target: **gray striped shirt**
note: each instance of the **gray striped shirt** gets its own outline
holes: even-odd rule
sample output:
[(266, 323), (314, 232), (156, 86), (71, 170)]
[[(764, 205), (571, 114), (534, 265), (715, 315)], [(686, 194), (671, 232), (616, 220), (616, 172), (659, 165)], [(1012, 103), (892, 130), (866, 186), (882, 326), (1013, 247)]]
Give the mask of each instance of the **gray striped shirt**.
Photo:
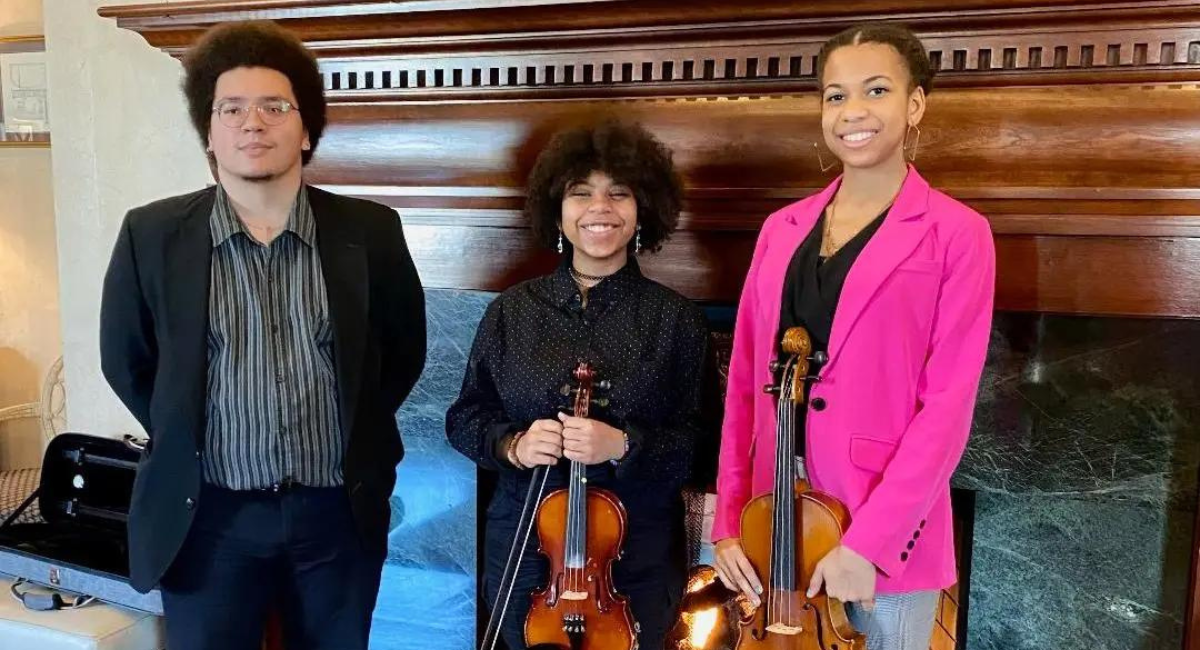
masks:
[(317, 246), (316, 227), (305, 187), (301, 186), (284, 231), (267, 247), (254, 240), (238, 218), (225, 191), (219, 187), (210, 223), (213, 245), (209, 307), (206, 433), (203, 469), (205, 482), (236, 490), (265, 488), (289, 479), (308, 486), (328, 487), (342, 485), (343, 440), (338, 421), (337, 390), (334, 367), (332, 326)]

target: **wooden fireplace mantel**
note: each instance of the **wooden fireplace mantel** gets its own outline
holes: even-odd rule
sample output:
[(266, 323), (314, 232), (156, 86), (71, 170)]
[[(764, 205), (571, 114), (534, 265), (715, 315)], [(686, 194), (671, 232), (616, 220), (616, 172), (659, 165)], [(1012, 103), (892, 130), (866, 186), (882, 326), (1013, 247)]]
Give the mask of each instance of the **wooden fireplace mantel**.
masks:
[[(681, 229), (661, 253), (643, 264), (648, 274), (698, 300), (736, 301), (758, 229), (768, 213), (827, 184), (832, 175), (821, 172), (812, 144), (821, 142), (814, 64), (821, 41), (845, 26), (866, 21), (903, 21), (922, 37), (938, 70), (915, 166), (934, 184), (988, 216), (996, 236), (998, 309), (1073, 314), (1200, 318), (1200, 0), (1085, 1), (1077, 0), (847, 0), (832, 2), (750, 0), (227, 0), (109, 7), (100, 11), (172, 56), (180, 56), (211, 25), (230, 20), (273, 19), (294, 32), (318, 54), (330, 102), (330, 123), (308, 172), (309, 181), (396, 207), (426, 287), (499, 290), (553, 266), (556, 255), (535, 249), (520, 213), (524, 179), (538, 151), (558, 128), (611, 116), (640, 121), (672, 148), (688, 189)], [(1185, 649), (1200, 650), (1200, 613), (1194, 553)]]
[(931, 182), (988, 215), (996, 234), (999, 268), (997, 302), (1000, 309), (1079, 314), (1200, 317), (1200, 138), (1200, 1), (854, 0), (836, 3), (714, 0), (356, 0), (227, 0), (109, 7), (100, 11), (164, 51), (179, 57), (205, 28), (225, 20), (274, 19), (295, 32), (319, 55), (331, 105), (330, 124), (308, 173), (311, 181), (392, 205), (402, 214), (422, 276), (429, 287), (498, 290), (551, 266), (554, 255), (534, 249), (520, 214), (523, 180), (539, 148), (557, 128), (608, 116), (641, 121), (673, 148), (689, 189), (681, 230), (658, 257), (647, 261), (648, 272), (698, 300), (735, 301), (758, 227), (768, 213), (827, 184), (812, 148), (820, 138), (814, 66), (821, 40), (848, 24), (901, 19), (923, 36), (938, 70), (916, 165)]

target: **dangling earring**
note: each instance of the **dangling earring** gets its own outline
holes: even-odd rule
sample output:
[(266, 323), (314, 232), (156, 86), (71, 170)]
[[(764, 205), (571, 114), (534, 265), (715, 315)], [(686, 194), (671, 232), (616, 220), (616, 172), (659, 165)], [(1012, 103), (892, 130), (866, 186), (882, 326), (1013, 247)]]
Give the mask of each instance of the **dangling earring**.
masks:
[[(915, 125), (910, 124), (905, 137), (906, 143), (903, 148), (905, 152), (909, 152), (909, 160), (915, 162), (919, 145), (920, 137), (920, 129)], [(912, 141), (911, 145), (907, 144), (908, 136), (911, 131), (915, 130), (916, 134)]]
[(563, 234), (560, 229), (558, 236), (557, 245), (557, 252), (561, 255), (564, 251)]
[(833, 168), (837, 164), (836, 161), (827, 165), (824, 162), (819, 145), (813, 141), (812, 145), (816, 154), (821, 172), (826, 172)]
[(642, 248), (641, 239), (641, 233), (642, 227), (639, 223), (636, 228), (635, 249), (635, 255), (640, 253)]

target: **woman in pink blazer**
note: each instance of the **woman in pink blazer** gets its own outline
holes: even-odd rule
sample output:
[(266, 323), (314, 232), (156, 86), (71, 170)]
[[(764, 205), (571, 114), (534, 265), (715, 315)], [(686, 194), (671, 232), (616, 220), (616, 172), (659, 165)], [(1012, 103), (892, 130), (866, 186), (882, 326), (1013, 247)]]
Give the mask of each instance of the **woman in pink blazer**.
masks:
[(761, 390), (772, 378), (768, 364), (779, 356), (780, 332), (790, 325), (804, 325), (828, 361), (814, 366), (820, 380), (811, 384), (798, 442), (812, 486), (846, 504), (853, 519), (839, 547), (820, 560), (811, 588), (848, 603), (855, 627), (866, 633), (870, 650), (928, 649), (939, 590), (956, 582), (949, 481), (966, 443), (990, 332), (994, 287), (994, 249), (988, 222), (978, 213), (929, 186), (905, 158), (915, 158), (932, 71), (922, 43), (902, 26), (874, 25), (849, 29), (827, 42), (818, 56), (824, 142), (843, 167), (843, 174), (823, 191), (770, 215), (761, 230), (738, 309), (723, 428), (714, 529), (718, 573), (725, 584), (758, 602), (763, 586), (740, 547), (740, 513), (750, 498), (773, 490), (776, 424), (774, 398)]

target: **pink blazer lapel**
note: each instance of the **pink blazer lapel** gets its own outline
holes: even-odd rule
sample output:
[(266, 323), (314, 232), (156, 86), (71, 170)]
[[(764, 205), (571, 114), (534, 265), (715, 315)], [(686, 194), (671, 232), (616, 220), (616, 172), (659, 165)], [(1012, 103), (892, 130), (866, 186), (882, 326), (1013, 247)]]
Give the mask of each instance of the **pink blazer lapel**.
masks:
[(897, 197), (879, 229), (867, 244), (847, 275), (839, 300), (832, 327), (829, 345), (829, 360), (825, 367), (826, 372), (835, 363), (841, 349), (859, 317), (883, 283), (899, 264), (909, 257), (925, 235), (928, 225), (924, 217), (928, 208), (930, 186), (910, 165), (908, 174)]
[(780, 343), (774, 340), (778, 332), (783, 289), (788, 268), (797, 249), (811, 231), (823, 210), (829, 202), (840, 185), (840, 176), (820, 192), (797, 204), (784, 215), (783, 224), (772, 233), (760, 277), (764, 279), (760, 288), (759, 300), (764, 314), (771, 329), (761, 333), (772, 338), (772, 349)]

